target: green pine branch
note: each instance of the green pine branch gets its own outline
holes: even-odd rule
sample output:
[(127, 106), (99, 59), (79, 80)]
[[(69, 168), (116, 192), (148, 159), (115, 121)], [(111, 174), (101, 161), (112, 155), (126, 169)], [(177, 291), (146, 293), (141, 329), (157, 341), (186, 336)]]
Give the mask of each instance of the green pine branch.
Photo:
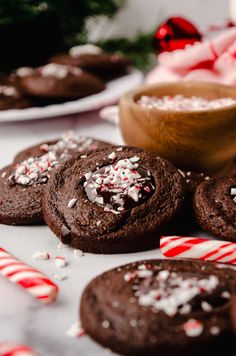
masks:
[[(61, 40), (62, 46), (66, 49), (73, 45), (87, 42), (86, 22), (89, 18), (103, 15), (104, 16), (112, 17), (116, 13), (119, 8), (125, 4), (126, 0), (44, 0), (0, 0), (0, 26), (18, 24), (35, 23), (34, 20), (38, 19), (40, 24), (47, 27), (50, 32), (50, 22), (53, 21), (55, 27)], [(99, 44), (106, 52), (121, 52), (131, 59), (135, 66), (143, 70), (147, 69), (150, 62), (151, 53), (153, 53), (152, 42), (153, 33), (145, 34), (141, 33), (132, 39), (123, 38), (103, 40)], [(43, 52), (43, 42), (38, 44), (42, 46)]]
[(131, 39), (125, 38), (110, 39), (100, 42), (99, 44), (105, 51), (110, 52), (120, 52), (124, 54), (132, 61), (133, 65), (142, 70), (147, 70), (150, 64), (152, 56), (151, 56), (154, 52), (152, 44), (153, 32), (145, 34), (141, 33)]
[[(61, 32), (61, 36), (64, 38), (65, 45), (71, 46), (76, 41), (83, 40), (85, 33), (85, 23), (88, 18), (102, 15), (112, 17), (123, 4), (127, 0), (107, 0), (103, 1), (93, 0), (17, 0), (0, 0), (0, 24), (11, 24), (31, 19), (43, 13), (47, 13), (56, 18)], [(81, 38), (77, 35), (81, 33)]]

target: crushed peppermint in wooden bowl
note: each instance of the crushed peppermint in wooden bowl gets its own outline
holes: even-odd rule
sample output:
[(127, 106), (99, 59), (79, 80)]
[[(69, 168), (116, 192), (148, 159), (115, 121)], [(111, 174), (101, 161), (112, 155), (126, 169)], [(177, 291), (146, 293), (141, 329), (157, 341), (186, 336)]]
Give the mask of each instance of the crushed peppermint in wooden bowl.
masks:
[(144, 108), (151, 109), (167, 110), (178, 111), (194, 111), (207, 110), (218, 109), (224, 107), (230, 106), (236, 104), (236, 100), (232, 98), (228, 97), (224, 97), (211, 100), (202, 97), (196, 96), (186, 97), (182, 95), (168, 96), (159, 97), (142, 95), (137, 102), (137, 104)]

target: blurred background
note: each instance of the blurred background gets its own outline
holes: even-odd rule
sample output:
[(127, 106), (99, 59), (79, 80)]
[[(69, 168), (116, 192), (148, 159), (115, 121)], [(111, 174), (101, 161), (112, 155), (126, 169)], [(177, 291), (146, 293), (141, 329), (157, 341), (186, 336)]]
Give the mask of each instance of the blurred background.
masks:
[(99, 38), (105, 38), (117, 36), (126, 36), (131, 37), (140, 32), (148, 32), (153, 30), (159, 22), (170, 16), (177, 15), (186, 16), (196, 22), (201, 28), (209, 25), (209, 23), (217, 23), (229, 17), (229, 1), (215, 0), (207, 0), (203, 2), (198, 2), (194, 0), (127, 0), (124, 6), (117, 14), (113, 20), (101, 19), (98, 21), (91, 21), (92, 25), (89, 27), (91, 40), (96, 40)]
[(0, 0), (0, 32), (1, 50), (0, 65), (2, 69), (12, 69), (24, 65), (37, 65), (42, 63), (53, 53), (67, 49), (73, 45), (91, 41), (99, 44), (107, 51), (121, 50), (131, 58), (138, 67), (145, 68), (147, 61), (147, 54), (152, 50), (150, 41), (159, 23), (164, 19), (174, 14), (188, 17), (202, 29), (210, 24), (221, 22), (229, 17), (229, 2), (220, 0), (204, 0), (204, 7), (194, 0), (157, 0), (108, 0), (104, 1), (88, 0), (49, 0), (45, 1), (37, 0)]

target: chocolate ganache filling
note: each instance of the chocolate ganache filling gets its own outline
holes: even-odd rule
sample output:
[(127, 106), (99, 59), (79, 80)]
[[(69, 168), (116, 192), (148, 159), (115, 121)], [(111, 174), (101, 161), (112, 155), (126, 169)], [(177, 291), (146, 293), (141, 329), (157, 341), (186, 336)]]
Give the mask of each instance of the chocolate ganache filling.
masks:
[(154, 180), (149, 171), (139, 165), (140, 158), (136, 156), (133, 157), (119, 160), (113, 164), (102, 167), (93, 172), (89, 172), (85, 174), (85, 179), (84, 186), (86, 194), (89, 200), (101, 206), (104, 206), (105, 210), (117, 213), (130, 209), (146, 201), (153, 193), (155, 189)]

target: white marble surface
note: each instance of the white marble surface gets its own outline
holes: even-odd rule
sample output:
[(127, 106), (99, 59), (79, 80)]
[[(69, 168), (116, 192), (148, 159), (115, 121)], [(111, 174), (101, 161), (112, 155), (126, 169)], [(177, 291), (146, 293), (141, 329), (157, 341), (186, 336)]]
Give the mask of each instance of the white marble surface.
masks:
[[(62, 281), (56, 281), (59, 287), (59, 297), (56, 303), (49, 305), (42, 305), (17, 286), (12, 284), (0, 276), (0, 341), (12, 341), (26, 344), (36, 349), (41, 356), (99, 356), (106, 355), (111, 352), (102, 348), (86, 336), (76, 339), (72, 339), (66, 336), (66, 331), (78, 318), (79, 301), (82, 292), (87, 283), (94, 277), (104, 271), (119, 265), (146, 258), (161, 258), (159, 249), (139, 253), (111, 255), (100, 255), (86, 254), (82, 257), (74, 257), (72, 248), (58, 250), (59, 241), (46, 226), (10, 226), (0, 225), (0, 246), (24, 261), (39, 269), (53, 279), (53, 275), (58, 272), (67, 272), (69, 279)], [(8, 164), (19, 150), (33, 144), (57, 137), (67, 130), (72, 129), (79, 135), (85, 135), (99, 138), (117, 144), (123, 143), (118, 127), (99, 119), (98, 114), (90, 112), (79, 116), (5, 124), (0, 124), (0, 167)], [(37, 251), (48, 251), (52, 256), (61, 255), (67, 258), (69, 265), (65, 268), (58, 270), (53, 260), (41, 261), (32, 260), (32, 256)], [(205, 235), (199, 232), (195, 235)]]
[[(97, 274), (115, 266), (143, 258), (152, 258), (160, 256), (158, 250), (139, 253), (118, 255), (97, 255), (87, 254), (83, 257), (75, 257), (71, 249), (57, 250), (58, 240), (46, 226), (21, 226), (16, 227), (0, 225), (0, 246), (6, 249), (24, 261), (38, 268), (49, 276), (52, 277), (58, 270), (53, 261), (36, 261), (31, 258), (35, 251), (48, 251), (52, 256), (57, 254), (66, 256), (69, 262), (69, 266), (59, 271), (68, 273), (69, 279), (57, 283), (60, 289), (58, 301), (50, 305), (42, 305), (32, 298), (23, 290), (0, 277), (0, 341), (8, 340), (27, 344), (33, 347), (43, 356), (71, 356), (78, 355), (82, 356), (103, 355), (107, 354), (107, 350), (101, 348), (85, 336), (77, 340), (68, 338), (66, 331), (77, 318), (80, 296), (87, 282)], [(0, 161), (1, 167), (9, 163), (18, 150), (35, 143), (59, 136), (63, 132), (69, 129), (73, 129), (79, 134), (93, 136), (116, 143), (123, 143), (118, 128), (95, 117), (91, 114), (84, 114), (78, 118), (64, 118), (14, 124), (0, 124)]]

